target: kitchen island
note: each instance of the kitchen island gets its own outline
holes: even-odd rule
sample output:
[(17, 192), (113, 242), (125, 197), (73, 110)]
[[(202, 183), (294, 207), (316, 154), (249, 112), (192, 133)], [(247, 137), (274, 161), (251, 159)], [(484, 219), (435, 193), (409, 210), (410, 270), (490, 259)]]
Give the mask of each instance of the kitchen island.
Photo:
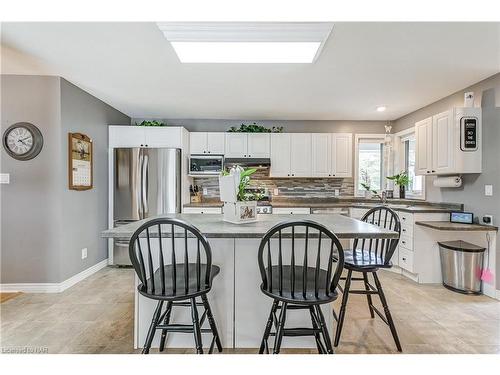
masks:
[[(347, 217), (335, 214), (329, 215), (260, 215), (257, 222), (238, 225), (224, 222), (221, 215), (175, 214), (162, 216), (185, 220), (198, 228), (209, 240), (212, 249), (213, 263), (221, 267), (221, 272), (214, 280), (212, 290), (208, 295), (217, 325), (223, 346), (227, 348), (254, 348), (259, 346), (262, 335), (273, 300), (263, 295), (260, 289), (261, 280), (257, 262), (257, 253), (260, 240), (267, 231), (277, 223), (288, 220), (312, 220), (318, 222), (334, 232), (341, 239), (369, 238), (397, 238), (397, 233)], [(134, 346), (142, 348), (156, 303), (140, 295), (136, 289), (135, 293)], [(150, 218), (107, 230), (102, 233), (102, 237), (129, 240), (135, 230)], [(168, 336), (166, 347), (193, 347), (194, 340), (191, 334), (173, 334)], [(313, 338), (287, 338), (283, 342), (283, 347), (315, 348), (316, 344)], [(297, 311), (287, 319), (287, 325), (309, 327), (310, 323), (310, 315)], [(177, 308), (172, 315), (172, 321), (190, 323), (189, 309)], [(322, 306), (331, 335), (333, 330), (333, 318), (329, 306)], [(156, 333), (152, 347), (158, 347), (160, 334)], [(204, 337), (205, 346), (209, 341), (210, 337)], [(158, 236), (153, 229), (150, 236)], [(162, 237), (168, 237), (170, 233), (162, 233)]]

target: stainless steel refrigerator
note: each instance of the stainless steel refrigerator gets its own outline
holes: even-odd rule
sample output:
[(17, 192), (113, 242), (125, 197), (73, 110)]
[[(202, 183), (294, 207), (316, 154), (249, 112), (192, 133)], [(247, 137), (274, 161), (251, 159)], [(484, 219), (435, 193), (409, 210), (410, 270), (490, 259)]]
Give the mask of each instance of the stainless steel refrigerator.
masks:
[[(114, 202), (113, 207), (114, 227), (135, 221), (167, 213), (181, 213), (181, 150), (168, 148), (115, 148), (114, 153), (114, 192), (113, 196)], [(128, 242), (115, 240), (113, 246), (113, 265), (130, 265), (128, 250)]]

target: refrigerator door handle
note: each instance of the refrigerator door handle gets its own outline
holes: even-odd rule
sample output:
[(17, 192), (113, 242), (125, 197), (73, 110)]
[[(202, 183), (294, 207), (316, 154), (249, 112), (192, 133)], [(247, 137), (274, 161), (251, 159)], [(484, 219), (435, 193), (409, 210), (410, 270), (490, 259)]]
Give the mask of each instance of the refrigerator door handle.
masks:
[(148, 161), (149, 157), (146, 153), (143, 157), (142, 170), (142, 196), (143, 218), (146, 218), (149, 210), (148, 207)]
[(139, 219), (144, 219), (142, 200), (142, 181), (143, 177), (142, 174), (143, 156), (142, 149), (139, 149), (138, 157), (137, 162), (137, 169), (136, 190), (136, 198), (138, 215)]

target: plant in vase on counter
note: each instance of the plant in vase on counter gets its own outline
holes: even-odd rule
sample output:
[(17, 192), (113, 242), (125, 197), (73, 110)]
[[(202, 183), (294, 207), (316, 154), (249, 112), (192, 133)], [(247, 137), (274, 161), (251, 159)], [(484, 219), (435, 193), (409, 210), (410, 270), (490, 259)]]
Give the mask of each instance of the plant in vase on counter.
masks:
[(250, 182), (250, 177), (257, 169), (244, 169), (239, 166), (235, 166), (228, 171), (224, 171), (222, 176), (219, 177), (220, 198), (224, 203), (224, 221), (226, 221), (237, 224), (252, 222), (257, 221), (257, 200), (262, 198), (260, 193), (247, 192), (246, 189)]
[(387, 179), (393, 181), (395, 185), (399, 186), (399, 198), (404, 200), (405, 196), (405, 189), (411, 182), (411, 181), (406, 171), (403, 171), (396, 175), (387, 177)]
[(371, 199), (373, 195), (373, 194), (377, 194), (377, 191), (371, 189), (371, 180), (366, 169), (361, 169), (360, 172), (360, 180), (361, 178), (360, 184), (363, 189), (365, 189), (364, 195), (366, 199)]

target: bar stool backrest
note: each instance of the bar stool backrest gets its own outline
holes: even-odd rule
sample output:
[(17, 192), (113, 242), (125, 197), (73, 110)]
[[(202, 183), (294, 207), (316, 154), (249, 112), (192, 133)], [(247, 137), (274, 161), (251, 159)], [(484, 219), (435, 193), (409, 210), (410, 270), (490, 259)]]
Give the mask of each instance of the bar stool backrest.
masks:
[[(181, 295), (211, 288), (211, 277), (212, 254), (210, 245), (204, 235), (194, 226), (182, 220), (170, 218), (158, 218), (149, 221), (140, 226), (132, 236), (129, 243), (129, 255), (133, 266), (143, 286), (148, 293), (159, 295)], [(165, 278), (165, 269), (170, 273)], [(192, 280), (196, 280), (194, 287)]]
[(371, 208), (361, 219), (363, 221), (378, 226), (378, 227), (394, 231), (398, 233), (398, 238), (394, 239), (355, 239), (353, 245), (353, 250), (357, 256), (360, 256), (377, 264), (388, 265), (397, 247), (401, 231), (401, 227), (400, 220), (396, 212), (390, 208), (385, 206)]
[(301, 299), (307, 299), (308, 292), (313, 291), (316, 298), (320, 295), (328, 296), (335, 291), (342, 273), (344, 262), (344, 251), (336, 235), (319, 223), (308, 220), (288, 221), (280, 223), (271, 228), (261, 240), (258, 252), (258, 262), (262, 280), (262, 288), (268, 292), (282, 294), (284, 290), (291, 292), (292, 299), (295, 295)]

